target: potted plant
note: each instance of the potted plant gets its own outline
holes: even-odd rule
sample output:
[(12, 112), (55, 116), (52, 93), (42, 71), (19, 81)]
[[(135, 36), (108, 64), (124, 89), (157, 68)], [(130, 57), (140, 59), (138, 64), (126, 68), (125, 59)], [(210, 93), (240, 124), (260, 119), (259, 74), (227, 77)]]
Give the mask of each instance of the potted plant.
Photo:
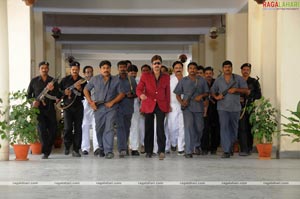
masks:
[(249, 121), (252, 126), (251, 132), (258, 143), (256, 146), (259, 154), (260, 159), (269, 159), (271, 158), (272, 146), (273, 137), (277, 131), (277, 128), (278, 122), (276, 119), (277, 114), (277, 110), (273, 107), (269, 99), (266, 99), (263, 97), (257, 100), (256, 100), (249, 106), (248, 111), (250, 115)]
[(295, 111), (288, 110), (292, 115), (289, 117), (282, 115), (282, 116), (288, 120), (288, 123), (284, 124), (283, 125), (284, 128), (283, 131), (289, 133), (283, 135), (293, 136), (293, 138), (292, 142), (300, 142), (300, 100), (297, 105), (297, 107), (296, 111)]
[[(7, 114), (7, 118), (0, 122), (0, 134), (3, 139), (8, 139), (11, 145), (13, 145), (16, 156), (16, 160), (27, 160), (27, 157), (29, 149), (30, 143), (34, 143), (38, 140), (37, 133), (37, 126), (38, 122), (37, 120), (37, 116), (39, 112), (38, 108), (32, 107), (31, 106), (33, 99), (26, 99), (26, 90), (19, 91), (21, 90), (15, 92), (9, 93), (9, 102), (10, 106), (6, 108), (6, 110), (2, 113), (3, 115)], [(26, 150), (20, 153), (22, 154), (18, 154), (19, 148)]]

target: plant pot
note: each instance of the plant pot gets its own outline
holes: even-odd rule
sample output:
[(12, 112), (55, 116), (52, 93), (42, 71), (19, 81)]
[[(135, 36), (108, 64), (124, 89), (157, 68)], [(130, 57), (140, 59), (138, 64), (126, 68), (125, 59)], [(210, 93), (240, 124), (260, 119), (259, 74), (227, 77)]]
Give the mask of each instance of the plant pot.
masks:
[(62, 144), (63, 141), (61, 137), (57, 137), (54, 142), (54, 148), (61, 148)]
[(16, 159), (14, 160), (21, 161), (25, 161), (29, 159), (27, 158), (30, 146), (31, 145), (15, 144), (13, 145), (15, 156), (16, 154)]
[(40, 155), (42, 151), (42, 144), (40, 142), (36, 142), (31, 144), (30, 145), (30, 149), (32, 154), (35, 155)]
[(270, 143), (266, 144), (258, 144), (256, 145), (258, 152), (259, 156), (259, 159), (271, 159), (272, 148), (272, 144)]

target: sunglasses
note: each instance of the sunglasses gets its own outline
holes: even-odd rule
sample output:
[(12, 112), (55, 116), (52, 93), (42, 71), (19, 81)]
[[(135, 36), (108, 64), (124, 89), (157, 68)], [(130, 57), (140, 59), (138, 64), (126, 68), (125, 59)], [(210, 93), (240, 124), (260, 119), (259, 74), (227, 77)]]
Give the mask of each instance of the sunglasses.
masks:
[(161, 65), (161, 62), (154, 62), (153, 65)]

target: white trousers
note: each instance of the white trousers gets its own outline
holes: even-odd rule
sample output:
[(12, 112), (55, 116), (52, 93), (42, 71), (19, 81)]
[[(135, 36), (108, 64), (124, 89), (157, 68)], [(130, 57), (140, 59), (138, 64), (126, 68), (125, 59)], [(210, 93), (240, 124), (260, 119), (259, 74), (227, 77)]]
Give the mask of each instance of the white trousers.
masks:
[(88, 104), (89, 103), (85, 100), (83, 100), (84, 110), (84, 115), (82, 125), (82, 140), (81, 147), (82, 151), (87, 150), (85, 151), (90, 151), (90, 129), (92, 129), (92, 135), (93, 147), (93, 151), (95, 151), (99, 147), (97, 139), (95, 124), (95, 120), (93, 111)]
[(144, 123), (145, 125), (145, 120), (143, 115), (140, 114), (139, 108), (139, 104), (137, 100), (138, 99), (135, 99), (134, 106), (134, 112), (132, 116), (131, 123), (129, 138), (129, 146), (131, 150), (138, 150), (139, 146), (140, 145), (144, 145), (145, 128)]
[(177, 145), (178, 147), (178, 151), (184, 151), (185, 140), (184, 133), (184, 127), (182, 109), (181, 111), (180, 106), (172, 106), (172, 111), (168, 113), (167, 120), (167, 125), (168, 133), (170, 140), (171, 145), (174, 147)]

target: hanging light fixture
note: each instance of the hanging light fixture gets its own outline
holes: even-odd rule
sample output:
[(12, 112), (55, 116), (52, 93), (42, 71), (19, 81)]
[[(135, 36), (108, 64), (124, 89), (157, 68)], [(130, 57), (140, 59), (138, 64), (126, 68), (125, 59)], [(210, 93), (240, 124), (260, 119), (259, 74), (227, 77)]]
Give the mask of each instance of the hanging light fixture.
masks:
[(23, 0), (27, 6), (32, 6), (35, 2), (37, 0)]
[(266, 1), (264, 0), (254, 0), (258, 3), (256, 4), (262, 4)]

